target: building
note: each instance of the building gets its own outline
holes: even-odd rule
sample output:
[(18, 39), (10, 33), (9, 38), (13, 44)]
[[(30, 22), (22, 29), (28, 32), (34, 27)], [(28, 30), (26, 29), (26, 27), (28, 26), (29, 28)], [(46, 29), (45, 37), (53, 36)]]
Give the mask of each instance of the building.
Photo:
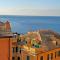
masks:
[(4, 33), (5, 32), (11, 32), (11, 29), (9, 21), (7, 21), (4, 23), (0, 21), (0, 32)]
[(11, 51), (12, 45), (11, 47), (12, 43), (12, 39), (13, 35), (11, 34), (0, 34), (0, 60), (12, 60), (11, 56), (12, 57)]
[[(12, 51), (13, 51), (12, 56), (13, 54), (12, 59), (13, 60), (59, 60), (60, 58), (60, 40), (57, 36), (56, 34), (55, 34), (51, 31), (44, 31), (46, 32), (42, 31), (38, 31), (40, 32), (34, 31), (36, 32), (28, 32), (28, 33), (24, 35), (20, 35), (20, 38), (19, 35), (17, 39), (14, 43), (13, 41), (13, 45), (11, 46), (13, 46)], [(36, 39), (36, 35), (38, 38), (39, 39)], [(39, 35), (40, 33), (40, 37)], [(38, 33), (38, 34), (37, 35), (37, 33)], [(41, 39), (41, 40), (40, 41), (40, 39)]]
[(52, 32), (53, 31), (44, 31), (46, 32), (42, 31), (32, 31), (34, 32), (29, 32), (25, 34), (12, 33), (6, 34), (0, 34), (0, 60), (60, 60), (60, 37), (59, 39), (60, 35), (57, 34)]

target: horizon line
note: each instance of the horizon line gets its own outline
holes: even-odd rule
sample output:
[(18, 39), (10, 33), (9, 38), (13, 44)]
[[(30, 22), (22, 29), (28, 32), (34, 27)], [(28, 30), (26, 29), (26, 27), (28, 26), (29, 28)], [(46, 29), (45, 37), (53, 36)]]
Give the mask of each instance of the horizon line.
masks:
[(15, 15), (9, 14), (11, 15), (2, 14), (4, 15), (0, 15), (1, 16), (51, 16), (56, 17), (60, 17), (60, 15)]

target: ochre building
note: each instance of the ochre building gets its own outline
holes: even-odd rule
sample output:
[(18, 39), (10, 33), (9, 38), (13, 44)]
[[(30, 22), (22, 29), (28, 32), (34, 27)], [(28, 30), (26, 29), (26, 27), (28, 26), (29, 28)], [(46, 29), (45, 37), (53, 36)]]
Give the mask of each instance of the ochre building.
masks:
[[(47, 31), (38, 31), (38, 32), (37, 31), (29, 32), (26, 34), (23, 35), (23, 34), (20, 35), (19, 34), (15, 35), (15, 38), (16, 38), (15, 40), (13, 40), (13, 42), (12, 42), (13, 44), (12, 44), (12, 60), (60, 60), (60, 35), (58, 35), (52, 31), (51, 31), (50, 30), (48, 31), (48, 30)], [(16, 37), (17, 37), (17, 38)], [(17, 40), (16, 40), (17, 39)]]

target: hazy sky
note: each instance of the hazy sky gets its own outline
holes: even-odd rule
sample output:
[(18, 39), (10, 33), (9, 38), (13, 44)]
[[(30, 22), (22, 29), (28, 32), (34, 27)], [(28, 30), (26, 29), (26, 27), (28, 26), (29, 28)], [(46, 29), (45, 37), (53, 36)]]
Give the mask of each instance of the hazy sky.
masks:
[(28, 15), (39, 16), (43, 15), (41, 16), (46, 15), (44, 16), (48, 15), (46, 16), (51, 15), (56, 16), (60, 16), (60, 0), (0, 0), (0, 15)]

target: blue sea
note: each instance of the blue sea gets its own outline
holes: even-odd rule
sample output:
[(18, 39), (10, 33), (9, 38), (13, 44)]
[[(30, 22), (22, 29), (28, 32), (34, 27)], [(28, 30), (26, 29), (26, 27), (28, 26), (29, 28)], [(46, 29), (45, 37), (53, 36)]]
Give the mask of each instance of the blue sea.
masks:
[(39, 30), (42, 29), (40, 30), (45, 29), (49, 29), (54, 31), (60, 33), (60, 16), (14, 16), (10, 15), (12, 16), (6, 15), (0, 15), (0, 21), (4, 22), (9, 21), (11, 25), (11, 30), (12, 32), (25, 33), (29, 31)]

